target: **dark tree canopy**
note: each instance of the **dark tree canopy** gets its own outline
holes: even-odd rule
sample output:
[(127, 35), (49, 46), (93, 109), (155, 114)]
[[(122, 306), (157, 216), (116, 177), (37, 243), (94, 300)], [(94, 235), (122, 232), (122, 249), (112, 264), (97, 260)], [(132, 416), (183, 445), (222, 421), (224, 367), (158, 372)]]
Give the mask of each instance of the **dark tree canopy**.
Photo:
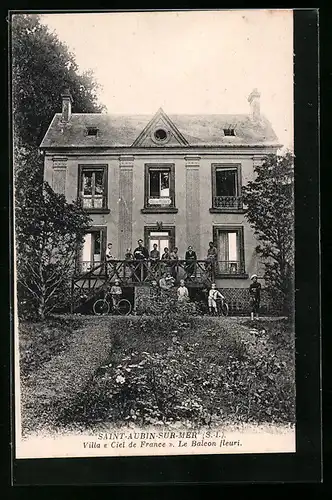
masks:
[(61, 111), (61, 92), (68, 87), (73, 97), (73, 112), (99, 112), (103, 109), (98, 103), (97, 96), (98, 86), (91, 72), (79, 74), (75, 58), (66, 45), (59, 40), (40, 20), (40, 16), (31, 14), (13, 14), (12, 19), (12, 86), (13, 118), (15, 139), (25, 146), (39, 146), (42, 139), (55, 113)]
[(246, 205), (246, 217), (253, 228), (256, 236), (260, 243), (256, 249), (265, 265), (265, 279), (269, 288), (280, 292), (284, 301), (285, 308), (291, 308), (293, 290), (294, 268), (294, 187), (293, 164), (293, 155), (288, 151), (285, 155), (268, 155), (262, 164), (255, 167), (256, 178), (243, 187), (243, 200)]
[(16, 264), (18, 290), (19, 315), (23, 301), (41, 320), (64, 300), (68, 291), (68, 284), (74, 269), (76, 254), (85, 232), (91, 221), (79, 205), (67, 203), (64, 196), (56, 194), (49, 185), (43, 182), (43, 157), (39, 150), (40, 143), (55, 113), (61, 111), (61, 92), (69, 88), (73, 98), (73, 112), (98, 112), (102, 110), (97, 101), (98, 86), (89, 72), (80, 75), (74, 57), (65, 45), (41, 23), (39, 16), (28, 14), (15, 14), (12, 18), (12, 91), (14, 144), (15, 222)]

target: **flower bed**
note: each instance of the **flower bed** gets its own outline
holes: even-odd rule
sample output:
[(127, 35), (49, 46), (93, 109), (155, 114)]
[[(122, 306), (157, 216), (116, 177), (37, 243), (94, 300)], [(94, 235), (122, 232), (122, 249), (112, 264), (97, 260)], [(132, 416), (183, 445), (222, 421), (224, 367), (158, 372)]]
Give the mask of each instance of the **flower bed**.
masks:
[(276, 335), (276, 331), (280, 330), (280, 321), (271, 321), (258, 328), (232, 318), (197, 318), (190, 316), (188, 321), (174, 318), (168, 322), (162, 317), (123, 318), (121, 330), (114, 330), (112, 351), (106, 361), (96, 372), (82, 392), (78, 394), (73, 405), (61, 408), (58, 414), (58, 425), (65, 426), (74, 424), (88, 428), (104, 421), (119, 425), (125, 422), (135, 422), (138, 426), (169, 424), (179, 420), (195, 426), (224, 422), (293, 423), (295, 408), (294, 355), (293, 336), (286, 322), (281, 323), (285, 336)]

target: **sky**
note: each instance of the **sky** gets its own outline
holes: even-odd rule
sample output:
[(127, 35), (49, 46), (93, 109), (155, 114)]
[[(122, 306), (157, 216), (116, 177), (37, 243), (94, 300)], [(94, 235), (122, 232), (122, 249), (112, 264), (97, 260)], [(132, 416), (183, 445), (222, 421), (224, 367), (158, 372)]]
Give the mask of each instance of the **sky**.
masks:
[(42, 15), (42, 22), (58, 34), (61, 41), (65, 42), (76, 57), (80, 70), (92, 69), (98, 82), (102, 87), (99, 101), (106, 106), (109, 113), (138, 114), (154, 114), (161, 106), (168, 114), (222, 113), (249, 113), (248, 95), (255, 87), (261, 92), (261, 111), (271, 122), (280, 142), (287, 148), (293, 148), (293, 15), (291, 10), (245, 10), (219, 11), (132, 12), (56, 14)]

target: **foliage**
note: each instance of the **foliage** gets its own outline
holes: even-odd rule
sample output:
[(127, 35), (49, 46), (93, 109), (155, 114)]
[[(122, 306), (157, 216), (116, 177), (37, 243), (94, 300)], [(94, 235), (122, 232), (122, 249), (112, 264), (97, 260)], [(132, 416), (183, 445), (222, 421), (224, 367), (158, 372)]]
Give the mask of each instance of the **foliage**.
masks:
[(140, 318), (140, 326), (142, 330), (148, 330), (152, 329), (161, 332), (165, 332), (184, 327), (191, 327), (194, 321), (193, 317), (196, 313), (195, 304), (189, 301), (181, 303), (178, 302), (175, 288), (166, 292), (158, 289), (154, 296), (148, 301), (148, 306), (147, 315), (145, 312)]
[(197, 318), (192, 327), (167, 332), (158, 328), (157, 316), (154, 327), (142, 330), (140, 319), (122, 318), (121, 329), (114, 324), (112, 350), (108, 359), (95, 374), (88, 385), (69, 406), (57, 408), (57, 425), (79, 425), (95, 427), (98, 422), (111, 422), (114, 426), (127, 422), (135, 423), (140, 428), (150, 425), (169, 425), (177, 422), (194, 427), (205, 425), (221, 425), (226, 422), (294, 423), (294, 346), (290, 329), (280, 340), (279, 335), (274, 335), (274, 331), (289, 327), (285, 322), (282, 327), (277, 326), (277, 322), (271, 321), (255, 334), (251, 334), (249, 328), (233, 322), (229, 319), (214, 320)]
[(290, 312), (293, 307), (294, 257), (294, 192), (293, 155), (288, 152), (284, 155), (270, 155), (266, 157), (262, 164), (254, 167), (256, 177), (242, 188), (244, 202), (246, 206), (246, 217), (253, 228), (256, 236), (260, 243), (255, 249), (261, 257), (265, 267), (264, 279), (272, 292), (281, 293), (286, 311)]
[(73, 97), (73, 112), (97, 112), (103, 109), (97, 102), (97, 92), (99, 87), (94, 79), (91, 70), (80, 74), (74, 56), (65, 44), (41, 22), (41, 16), (33, 14), (13, 14), (12, 19), (12, 92), (14, 120), (14, 131), (20, 145), (38, 147), (55, 113), (61, 109), (61, 92), (68, 87)]
[[(74, 56), (62, 42), (42, 24), (40, 16), (33, 14), (14, 14), (11, 19), (12, 43), (12, 97), (14, 144), (13, 157), (14, 163), (16, 248), (18, 281), (17, 290), (19, 305), (19, 313), (25, 312), (29, 317), (35, 311), (41, 317), (50, 312), (56, 304), (66, 297), (60, 297), (69, 292), (64, 283), (73, 264), (74, 253), (83, 231), (87, 224), (87, 219), (76, 204), (71, 205), (66, 203), (64, 198), (55, 194), (48, 185), (43, 184), (43, 157), (38, 148), (43, 137), (55, 113), (61, 110), (61, 93), (65, 88), (69, 89), (73, 97), (73, 112), (99, 112), (103, 108), (97, 104), (98, 86), (91, 72), (80, 74)], [(60, 256), (64, 256), (63, 265), (60, 265)], [(54, 248), (58, 238), (59, 250)]]
[(50, 314), (58, 304), (66, 290), (68, 281), (73, 272), (77, 249), (83, 241), (83, 236), (90, 223), (90, 219), (78, 203), (67, 203), (64, 196), (54, 192), (47, 183), (42, 183), (42, 189), (28, 190), (25, 196), (25, 206), (19, 205), (15, 213), (16, 219), (17, 280), (21, 288), (25, 289), (28, 298), (39, 319), (43, 319), (46, 315)]

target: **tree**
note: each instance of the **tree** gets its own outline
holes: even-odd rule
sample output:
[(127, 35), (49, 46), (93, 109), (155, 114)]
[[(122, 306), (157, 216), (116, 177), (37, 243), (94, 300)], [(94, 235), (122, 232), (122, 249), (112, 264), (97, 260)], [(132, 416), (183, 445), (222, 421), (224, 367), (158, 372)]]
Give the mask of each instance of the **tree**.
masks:
[(83, 241), (84, 234), (91, 223), (90, 219), (78, 203), (67, 203), (64, 196), (54, 192), (46, 182), (38, 189), (27, 192), (24, 207), (19, 206), (15, 213), (16, 221), (17, 281), (21, 291), (21, 295), (27, 298), (32, 306), (38, 319), (42, 320), (58, 306), (68, 290), (68, 284), (74, 270), (76, 253)]
[(38, 317), (41, 319), (54, 309), (64, 295), (73, 266), (77, 248), (89, 223), (89, 219), (78, 205), (66, 203), (65, 198), (54, 193), (48, 184), (43, 183), (43, 157), (38, 148), (43, 137), (55, 113), (61, 111), (61, 94), (64, 89), (69, 89), (73, 97), (73, 112), (100, 112), (104, 108), (98, 104), (97, 93), (99, 87), (90, 71), (80, 74), (74, 56), (62, 42), (42, 24), (40, 16), (32, 14), (13, 14), (12, 19), (12, 80), (14, 185), (15, 193), (15, 230), (18, 302), (25, 298), (31, 306), (35, 306)]
[(251, 225), (260, 244), (256, 248), (257, 254), (261, 256), (265, 269), (264, 278), (271, 291), (281, 294), (283, 305), (286, 312), (290, 313), (293, 307), (294, 275), (294, 188), (293, 155), (288, 151), (285, 155), (278, 155), (272, 154), (267, 156), (261, 165), (256, 166), (254, 170), (256, 175), (255, 179), (243, 187), (243, 200), (246, 207), (246, 217)]
[(100, 112), (103, 108), (97, 101), (97, 94), (99, 87), (90, 70), (79, 74), (75, 58), (66, 45), (60, 41), (56, 35), (50, 32), (46, 25), (42, 24), (40, 16), (32, 14), (13, 14), (12, 19), (12, 87), (13, 119), (14, 134), (19, 145), (38, 147), (55, 113), (61, 110), (61, 92), (67, 87), (73, 96), (73, 112)]

